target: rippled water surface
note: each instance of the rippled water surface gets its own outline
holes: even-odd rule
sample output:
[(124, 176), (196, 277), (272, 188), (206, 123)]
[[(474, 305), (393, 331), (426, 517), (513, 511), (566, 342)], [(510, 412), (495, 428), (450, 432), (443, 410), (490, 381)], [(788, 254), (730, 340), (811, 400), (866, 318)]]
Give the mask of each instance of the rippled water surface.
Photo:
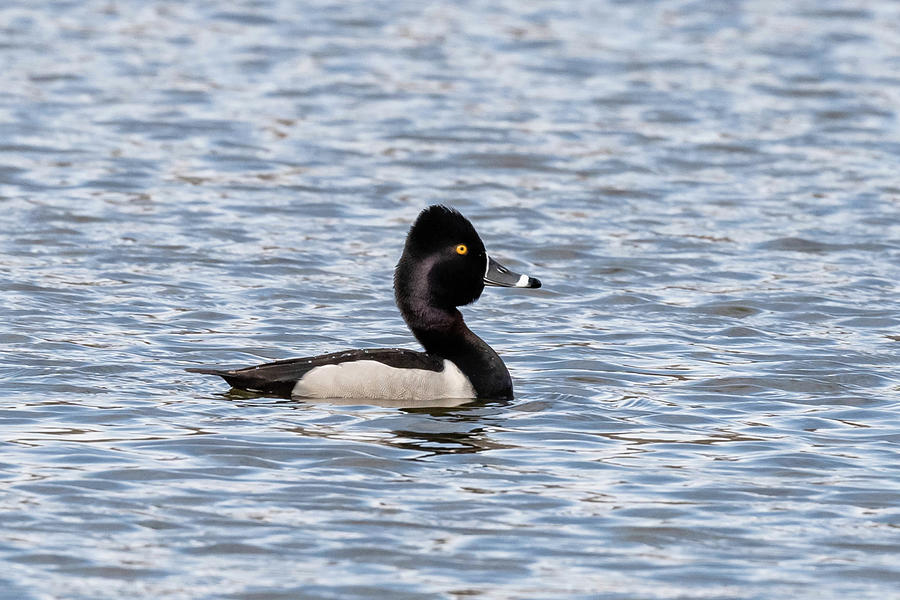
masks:
[[(900, 168), (900, 4), (886, 1), (398, 2), (10, 1), (0, 4), (0, 285), (2, 301), (0, 373), (0, 597), (12, 599), (224, 598), (229, 599), (575, 599), (897, 598), (900, 587)], [(238, 365), (355, 347), (416, 346), (392, 303), (391, 274), (409, 224), (421, 208), (437, 201), (457, 207), (473, 220), (494, 256), (544, 281), (542, 290), (490, 290), (465, 312), (468, 323), (503, 355), (515, 379), (516, 400), (434, 408), (291, 401), (228, 392), (223, 381), (182, 371), (197, 365)]]

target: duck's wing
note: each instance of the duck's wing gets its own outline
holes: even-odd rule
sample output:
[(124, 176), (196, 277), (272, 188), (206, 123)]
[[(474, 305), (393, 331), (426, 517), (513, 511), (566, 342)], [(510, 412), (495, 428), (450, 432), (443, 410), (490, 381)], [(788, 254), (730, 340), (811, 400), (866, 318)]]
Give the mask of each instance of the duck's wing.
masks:
[(330, 365), (338, 365), (360, 361), (375, 361), (391, 367), (439, 372), (444, 368), (443, 359), (430, 354), (406, 349), (391, 348), (381, 349), (351, 350), (316, 356), (282, 360), (244, 368), (230, 370), (214, 368), (187, 368), (187, 372), (215, 375), (221, 377), (234, 388), (286, 397), (290, 397), (298, 381), (313, 369)]

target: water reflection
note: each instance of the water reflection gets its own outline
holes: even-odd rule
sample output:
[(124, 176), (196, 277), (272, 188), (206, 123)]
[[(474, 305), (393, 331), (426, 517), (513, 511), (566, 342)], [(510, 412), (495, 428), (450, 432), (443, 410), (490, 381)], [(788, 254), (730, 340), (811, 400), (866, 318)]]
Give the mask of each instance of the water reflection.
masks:
[(512, 401), (476, 401), (454, 407), (408, 407), (402, 410), (407, 416), (395, 420), (402, 426), (391, 429), (394, 437), (386, 441), (391, 445), (400, 448), (425, 452), (427, 456), (447, 454), (468, 454), (497, 449), (515, 447), (490, 439), (491, 425), (498, 426), (502, 423), (504, 410)]
[[(413, 450), (423, 453), (418, 458), (448, 454), (467, 454), (496, 449), (515, 447), (489, 439), (492, 424), (499, 425), (504, 411), (512, 402), (505, 400), (446, 399), (425, 401), (384, 399), (289, 399), (254, 396), (260, 402), (254, 402), (249, 398), (252, 393), (234, 389), (224, 396), (230, 399), (240, 397), (240, 404), (249, 407), (277, 407), (300, 411), (313, 407), (319, 412), (335, 412), (361, 420), (362, 435), (355, 435), (344, 427), (333, 429), (326, 426), (285, 428), (303, 436), (371, 442), (407, 450)], [(373, 429), (379, 432), (377, 436), (370, 436)], [(389, 422), (390, 428), (380, 427)], [(388, 409), (388, 413), (378, 409)]]

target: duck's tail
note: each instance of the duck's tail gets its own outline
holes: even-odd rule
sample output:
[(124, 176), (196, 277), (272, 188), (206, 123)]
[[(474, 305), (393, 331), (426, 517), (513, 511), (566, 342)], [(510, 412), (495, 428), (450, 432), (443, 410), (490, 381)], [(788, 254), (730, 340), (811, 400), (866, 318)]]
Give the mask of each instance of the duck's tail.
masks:
[(260, 393), (277, 395), (283, 397), (290, 397), (296, 380), (290, 378), (284, 379), (278, 378), (268, 379), (264, 373), (260, 374), (257, 366), (244, 369), (227, 370), (201, 367), (202, 368), (186, 368), (186, 372), (218, 376), (222, 378), (233, 388)]
[(223, 377), (229, 374), (229, 371), (219, 369), (207, 368), (186, 368), (185, 372), (204, 374), (221, 376)]

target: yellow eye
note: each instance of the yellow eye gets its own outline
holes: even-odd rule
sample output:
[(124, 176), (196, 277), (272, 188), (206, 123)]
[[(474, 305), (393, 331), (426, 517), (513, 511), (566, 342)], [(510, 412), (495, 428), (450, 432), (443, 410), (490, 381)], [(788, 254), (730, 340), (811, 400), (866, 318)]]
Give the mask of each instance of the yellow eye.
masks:
[(467, 246), (463, 244), (460, 244), (456, 246), (455, 251), (460, 255), (466, 255), (468, 251), (468, 250)]

